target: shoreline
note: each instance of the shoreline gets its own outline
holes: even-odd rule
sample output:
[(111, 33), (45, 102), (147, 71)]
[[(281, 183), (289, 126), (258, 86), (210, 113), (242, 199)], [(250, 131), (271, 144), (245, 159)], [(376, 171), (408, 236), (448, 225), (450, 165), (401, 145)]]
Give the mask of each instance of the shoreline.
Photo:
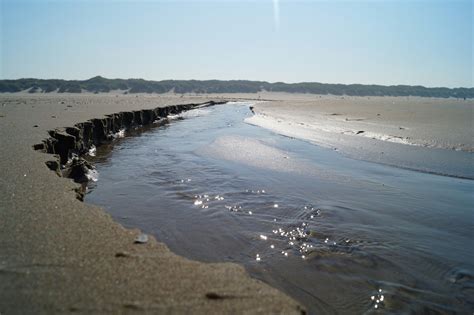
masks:
[(84, 122), (77, 123), (71, 127), (63, 127), (48, 131), (50, 137), (43, 140), (41, 143), (33, 145), (33, 149), (45, 153), (51, 154), (56, 158), (45, 163), (49, 169), (55, 172), (58, 176), (63, 177), (70, 178), (75, 182), (82, 185), (76, 190), (77, 198), (81, 201), (83, 201), (87, 183), (90, 179), (88, 174), (94, 170), (94, 166), (87, 162), (84, 158), (92, 149), (94, 150), (101, 145), (109, 143), (117, 137), (116, 135), (121, 134), (132, 128), (137, 128), (154, 124), (163, 119), (167, 119), (168, 115), (174, 115), (192, 109), (218, 105), (228, 103), (225, 101), (211, 101), (210, 102), (183, 104), (132, 111), (124, 111), (111, 114), (107, 114), (105, 118), (94, 118)]
[[(449, 227), (450, 215), (455, 215), (470, 200), (466, 192), (472, 182), (408, 171), (347, 158), (337, 152), (286, 137), (246, 124), (243, 120), (251, 115), (248, 109), (252, 104), (248, 102), (191, 111), (178, 116), (185, 117), (141, 133), (132, 132), (108, 150), (98, 149), (96, 168), (100, 175), (100, 183), (89, 185), (90, 191), (85, 201), (102, 206), (118, 221), (129, 227), (139, 227), (166, 243), (174, 252), (189, 258), (210, 262), (232, 261), (242, 263), (252, 275), (281, 289), (307, 307), (310, 313), (361, 313), (370, 309), (370, 293), (381, 288), (388, 294), (386, 310), (390, 312), (440, 308), (428, 306), (433, 296), (421, 294), (408, 303), (400, 301), (397, 285), (402, 284), (415, 290), (422, 289), (445, 296), (452, 310), (456, 309), (453, 298), (462, 292), (450, 293), (450, 285), (445, 283), (444, 275), (461, 266), (470, 270), (466, 238), (470, 226), (464, 223), (468, 215), (460, 216), (459, 229)], [(282, 236), (280, 231), (292, 231), (296, 227), (307, 228), (308, 235), (297, 241), (288, 236)], [(441, 267), (438, 272), (413, 276), (413, 270), (431, 262)], [(301, 243), (314, 246), (302, 260)], [(435, 223), (427, 218), (443, 217), (448, 224)], [(433, 280), (431, 288), (423, 281), (423, 277)], [(428, 249), (422, 253), (415, 252), (418, 245)], [(445, 241), (433, 241), (443, 235), (448, 236)], [(394, 260), (384, 261), (392, 252)], [(445, 265), (445, 259), (456, 262)], [(324, 277), (334, 279), (327, 284)], [(342, 279), (349, 274), (352, 280)], [(180, 224), (173, 223), (179, 216)], [(381, 243), (390, 245), (379, 247)]]
[[(0, 168), (2, 172), (0, 205), (0, 218), (3, 227), (0, 233), (0, 313), (60, 313), (73, 311), (90, 312), (123, 312), (138, 311), (182, 313), (191, 310), (196, 313), (224, 312), (273, 313), (305, 313), (304, 309), (291, 298), (258, 280), (251, 278), (242, 266), (229, 263), (207, 264), (189, 260), (173, 253), (163, 244), (150, 237), (146, 244), (135, 244), (135, 240), (140, 233), (137, 229), (130, 230), (123, 227), (101, 208), (80, 202), (76, 197), (77, 184), (67, 178), (59, 177), (44, 164), (51, 160), (52, 155), (36, 152), (31, 148), (42, 141), (49, 131), (64, 126), (73, 126), (93, 117), (101, 117), (111, 112), (138, 110), (149, 110), (187, 103), (201, 103), (213, 100), (202, 98), (154, 98), (148, 103), (140, 96), (140, 102), (130, 103), (135, 97), (117, 101), (111, 97), (99, 97), (71, 98), (55, 102), (65, 96), (40, 99), (28, 97), (7, 102), (3, 97), (0, 118), (3, 147)], [(71, 134), (65, 132), (63, 144), (69, 143)], [(70, 156), (60, 149), (59, 159)], [(37, 146), (36, 149), (48, 150), (48, 145)], [(77, 129), (68, 129), (74, 134)]]
[[(323, 143), (306, 136), (304, 132), (300, 133), (297, 130), (289, 131), (277, 128), (275, 125), (265, 121), (265, 118), (259, 118), (257, 113), (255, 116), (247, 118), (245, 122), (251, 125), (266, 129), (282, 136), (296, 139), (310, 143), (328, 149), (338, 150), (338, 148), (332, 144), (328, 143)], [(361, 160), (380, 164), (401, 169), (428, 174), (449, 177), (466, 180), (474, 180), (474, 177), (461, 175), (457, 174), (445, 173), (437, 171), (432, 171), (430, 170), (404, 166), (391, 163), (385, 163), (381, 161), (375, 161), (368, 159), (361, 159)], [(372, 140), (385, 141), (391, 144), (402, 145), (406, 145), (418, 147), (424, 147), (420, 145), (410, 144), (371, 138)], [(444, 148), (432, 147), (425, 147), (426, 148), (436, 150), (449, 150)], [(470, 151), (456, 150), (452, 149), (452, 151), (459, 151), (471, 154), (474, 152)], [(269, 118), (271, 119), (278, 120), (275, 118)]]
[(268, 129), (284, 135), (291, 134), (295, 134), (295, 137), (300, 139), (311, 140), (305, 134), (320, 132), (337, 133), (344, 135), (365, 137), (370, 139), (406, 145), (422, 147), (434, 149), (441, 149), (446, 150), (461, 151), (470, 153), (474, 153), (474, 147), (468, 147), (464, 144), (462, 144), (457, 147), (452, 147), (450, 148), (441, 146), (436, 144), (424, 143), (413, 141), (408, 137), (396, 136), (388, 134), (384, 134), (354, 129), (332, 128), (334, 129), (326, 128), (318, 128), (317, 126), (301, 123), (287, 122), (288, 125), (293, 125), (292, 131), (276, 127), (276, 123), (281, 123), (282, 119), (270, 115), (257, 113), (252, 117), (246, 119), (246, 122), (253, 125)]
[[(243, 94), (195, 95), (191, 96), (171, 95), (64, 95), (0, 94), (0, 129), (3, 145), (0, 162), (2, 177), (0, 181), (0, 217), (3, 227), (0, 232), (0, 312), (35, 312), (44, 313), (72, 311), (95, 312), (124, 312), (132, 310), (182, 312), (192, 309), (199, 313), (214, 311), (275, 313), (302, 312), (301, 307), (291, 298), (261, 282), (250, 278), (242, 266), (231, 264), (204, 264), (188, 260), (174, 254), (164, 245), (151, 238), (147, 244), (133, 244), (140, 231), (125, 229), (101, 208), (77, 201), (78, 184), (67, 178), (58, 176), (44, 165), (54, 159), (52, 155), (35, 152), (32, 147), (52, 136), (49, 132), (58, 129), (66, 140), (81, 130), (82, 123), (92, 120), (106, 126), (107, 131), (100, 134), (106, 138), (120, 127), (111, 128), (109, 122), (115, 118), (114, 113), (138, 112), (140, 117), (162, 107), (186, 104), (200, 104), (212, 101), (229, 101), (248, 100), (255, 101), (254, 109), (280, 113), (314, 120), (319, 104), (327, 105), (323, 114), (340, 113), (357, 118), (359, 109), (336, 111), (334, 104), (348, 102), (356, 104), (366, 102), (366, 98), (316, 97), (312, 95), (294, 95), (282, 93), (261, 93), (257, 95)], [(398, 102), (403, 98), (386, 97), (367, 100), (373, 102)], [(443, 102), (446, 100), (409, 98), (407, 102)], [(455, 101), (463, 106), (469, 106), (473, 102)], [(75, 126), (67, 131), (59, 126)], [(46, 145), (35, 148), (48, 151)], [(85, 151), (88, 146), (80, 146), (79, 151)], [(120, 114), (122, 123), (127, 114)], [(51, 165), (56, 171), (60, 165)]]
[(246, 123), (257, 126), (287, 137), (299, 139), (333, 150), (352, 158), (420, 172), (470, 180), (474, 179), (471, 167), (474, 148), (470, 118), (474, 107), (474, 102), (461, 103), (457, 102), (447, 103), (441, 100), (409, 100), (392, 98), (388, 99), (366, 100), (357, 99), (353, 100), (337, 99), (319, 101), (309, 100), (291, 101), (287, 100), (259, 103), (252, 107), (253, 116), (246, 119)]

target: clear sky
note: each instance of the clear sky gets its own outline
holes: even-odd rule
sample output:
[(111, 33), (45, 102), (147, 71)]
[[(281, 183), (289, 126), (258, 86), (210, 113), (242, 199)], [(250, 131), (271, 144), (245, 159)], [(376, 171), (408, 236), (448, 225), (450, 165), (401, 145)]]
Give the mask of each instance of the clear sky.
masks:
[(1, 0), (0, 78), (11, 79), (26, 77), (45, 78), (84, 79), (99, 75), (111, 78), (180, 79), (239, 79), (293, 82), (305, 82), (426, 85), (424, 86), (473, 87), (473, 5), (471, 0), (465, 1), (290, 1), (276, 0), (246, 1), (108, 1), (77, 0), (49, 1)]

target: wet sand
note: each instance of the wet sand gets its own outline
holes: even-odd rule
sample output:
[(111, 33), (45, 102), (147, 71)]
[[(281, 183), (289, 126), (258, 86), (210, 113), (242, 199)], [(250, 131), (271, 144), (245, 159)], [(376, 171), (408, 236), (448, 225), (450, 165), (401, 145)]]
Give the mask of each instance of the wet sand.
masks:
[(256, 107), (258, 113), (264, 115), (269, 119), (282, 120), (293, 125), (293, 130), (299, 127), (314, 132), (323, 131), (349, 135), (354, 135), (398, 143), (436, 148), (473, 152), (474, 148), (473, 114), (474, 100), (441, 99), (414, 97), (365, 97), (309, 96), (305, 99), (286, 99), (282, 98), (278, 101), (260, 103)]
[(472, 178), (474, 143), (473, 115), (474, 101), (470, 100), (444, 99), (412, 97), (347, 97), (301, 95), (293, 100), (281, 96), (279, 100), (257, 103), (254, 110), (256, 114), (245, 121), (287, 136), (305, 140), (339, 151), (352, 157), (406, 168), (459, 177)]
[(125, 229), (100, 208), (78, 201), (74, 190), (78, 186), (68, 179), (60, 178), (43, 164), (52, 159), (50, 155), (34, 151), (31, 147), (48, 137), (47, 131), (59, 127), (71, 126), (79, 122), (124, 110), (144, 109), (173, 104), (207, 102), (207, 97), (193, 97), (138, 95), (81, 95), (51, 94), (47, 95), (3, 94), (0, 98), (0, 128), (2, 143), (0, 166), (2, 174), (0, 184), (0, 313), (60, 313), (76, 311), (100, 313), (109, 312), (116, 313), (136, 311), (182, 313), (191, 311), (197, 313), (300, 313), (301, 309), (296, 302), (280, 292), (248, 276), (243, 267), (231, 263), (207, 264), (192, 261), (175, 255), (163, 244), (157, 242), (152, 236), (147, 244), (133, 244), (140, 231)]
[[(236, 312), (285, 313), (300, 312), (296, 302), (278, 291), (256, 280), (250, 279), (242, 267), (235, 264), (204, 264), (182, 258), (169, 251), (167, 247), (151, 238), (147, 244), (133, 244), (140, 231), (125, 229), (100, 208), (77, 201), (74, 189), (78, 186), (70, 180), (58, 177), (44, 165), (52, 156), (33, 151), (32, 146), (48, 137), (47, 130), (70, 125), (124, 110), (135, 110), (175, 104), (204, 102), (208, 100), (237, 99), (268, 100), (256, 105), (256, 112), (290, 122), (314, 125), (314, 121), (332, 126), (345, 126), (350, 131), (361, 131), (409, 137), (423, 143), (452, 147), (469, 152), (472, 148), (472, 101), (387, 98), (343, 98), (339, 97), (274, 93), (215, 95), (122, 95), (110, 93), (101, 95), (83, 94), (79, 95), (57, 94), (38, 95), (22, 94), (0, 94), (0, 129), (2, 142), (0, 196), (0, 313), (61, 313), (69, 311), (94, 312), (124, 312), (138, 310), (153, 312)], [(318, 134), (318, 128), (310, 129), (312, 135)]]
[(348, 158), (336, 151), (280, 135), (243, 122), (253, 114), (248, 110), (253, 102), (242, 102), (188, 111), (167, 123), (140, 132), (130, 131), (109, 146), (100, 147), (90, 160), (96, 165), (99, 181), (90, 183), (85, 201), (102, 207), (125, 227), (138, 227), (165, 243), (174, 252), (189, 258), (207, 262), (236, 262), (245, 266), (251, 275), (281, 289), (304, 305), (311, 314), (356, 314), (369, 313), (377, 308), (384, 313), (468, 313), (472, 308), (473, 268), (474, 260), (470, 248), (472, 236), (472, 215), (471, 210), (473, 181), (418, 172)]

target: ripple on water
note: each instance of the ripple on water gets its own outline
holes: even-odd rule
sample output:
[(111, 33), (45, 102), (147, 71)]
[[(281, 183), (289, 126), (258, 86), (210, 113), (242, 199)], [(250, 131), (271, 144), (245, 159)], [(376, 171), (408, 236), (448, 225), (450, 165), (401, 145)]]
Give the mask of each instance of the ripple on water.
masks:
[[(399, 195), (406, 187), (393, 183), (384, 190), (376, 189), (362, 181), (367, 178), (356, 167), (368, 168), (355, 160), (353, 169), (340, 168), (330, 160), (331, 155), (290, 139), (283, 139), (242, 124), (238, 115), (222, 106), (211, 110), (222, 111), (217, 118), (202, 112), (192, 119), (182, 119), (145, 136), (120, 140), (120, 150), (115, 151), (111, 162), (101, 173), (101, 181), (89, 184), (91, 188), (99, 187), (100, 194), (109, 194), (109, 200), (99, 199), (102, 205), (107, 204), (115, 217), (128, 226), (137, 226), (168, 244), (172, 250), (195, 259), (240, 262), (270, 283), (280, 287), (312, 308), (333, 313), (389, 312), (394, 313), (447, 313), (473, 309), (473, 275), (469, 268), (447, 260), (457, 256), (444, 252), (433, 259), (432, 243), (416, 241), (428, 230), (404, 229), (417, 232), (409, 237), (399, 232), (427, 211), (402, 211), (401, 207), (421, 210), (420, 203), (431, 209), (438, 206), (435, 202), (409, 198), (424, 192), (415, 188), (405, 196)], [(416, 182), (416, 177), (384, 168), (383, 177), (394, 173), (399, 181), (410, 180)], [(412, 225), (423, 228), (425, 221)], [(175, 224), (178, 217), (181, 225)]]

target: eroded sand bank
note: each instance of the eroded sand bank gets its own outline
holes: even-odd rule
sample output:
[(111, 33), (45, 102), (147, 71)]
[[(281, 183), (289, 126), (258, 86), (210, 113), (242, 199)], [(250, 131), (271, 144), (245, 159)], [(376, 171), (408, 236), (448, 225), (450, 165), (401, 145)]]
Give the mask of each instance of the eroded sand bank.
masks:
[(135, 95), (45, 95), (5, 94), (0, 96), (1, 168), (0, 197), (0, 313), (62, 313), (71, 311), (116, 313), (133, 311), (195, 313), (301, 313), (301, 308), (292, 299), (259, 281), (249, 278), (243, 268), (234, 264), (205, 264), (188, 260), (171, 253), (166, 246), (151, 238), (147, 244), (133, 244), (139, 230), (126, 230), (101, 209), (78, 201), (74, 191), (78, 186), (69, 179), (59, 177), (45, 166), (45, 162), (52, 159), (50, 155), (34, 151), (32, 146), (48, 137), (47, 131), (59, 127), (68, 126), (107, 114), (175, 104), (204, 102), (210, 98), (196, 97)]
[[(256, 114), (250, 122), (286, 135), (312, 140), (319, 144), (340, 148), (342, 144), (355, 144), (363, 150), (375, 150), (377, 146), (368, 146), (353, 139), (377, 140), (423, 146), (467, 153), (472, 152), (473, 101), (420, 98), (356, 98), (276, 93), (214, 95), (150, 95), (92, 94), (71, 95), (54, 93), (45, 95), (15, 94), (0, 94), (1, 172), (0, 197), (0, 313), (42, 313), (74, 311), (91, 312), (125, 312), (135, 310), (144, 310), (150, 312), (236, 312), (285, 313), (300, 312), (296, 302), (277, 291), (248, 277), (242, 267), (232, 264), (203, 264), (179, 257), (169, 251), (166, 246), (152, 239), (146, 244), (137, 245), (133, 243), (139, 231), (126, 229), (115, 222), (102, 209), (77, 201), (75, 191), (78, 186), (68, 179), (59, 177), (45, 166), (45, 162), (51, 160), (51, 156), (33, 150), (32, 146), (48, 137), (48, 130), (69, 126), (108, 114), (176, 104), (204, 102), (210, 100), (239, 99), (266, 100), (255, 105)], [(386, 134), (392, 138), (381, 138)]]

